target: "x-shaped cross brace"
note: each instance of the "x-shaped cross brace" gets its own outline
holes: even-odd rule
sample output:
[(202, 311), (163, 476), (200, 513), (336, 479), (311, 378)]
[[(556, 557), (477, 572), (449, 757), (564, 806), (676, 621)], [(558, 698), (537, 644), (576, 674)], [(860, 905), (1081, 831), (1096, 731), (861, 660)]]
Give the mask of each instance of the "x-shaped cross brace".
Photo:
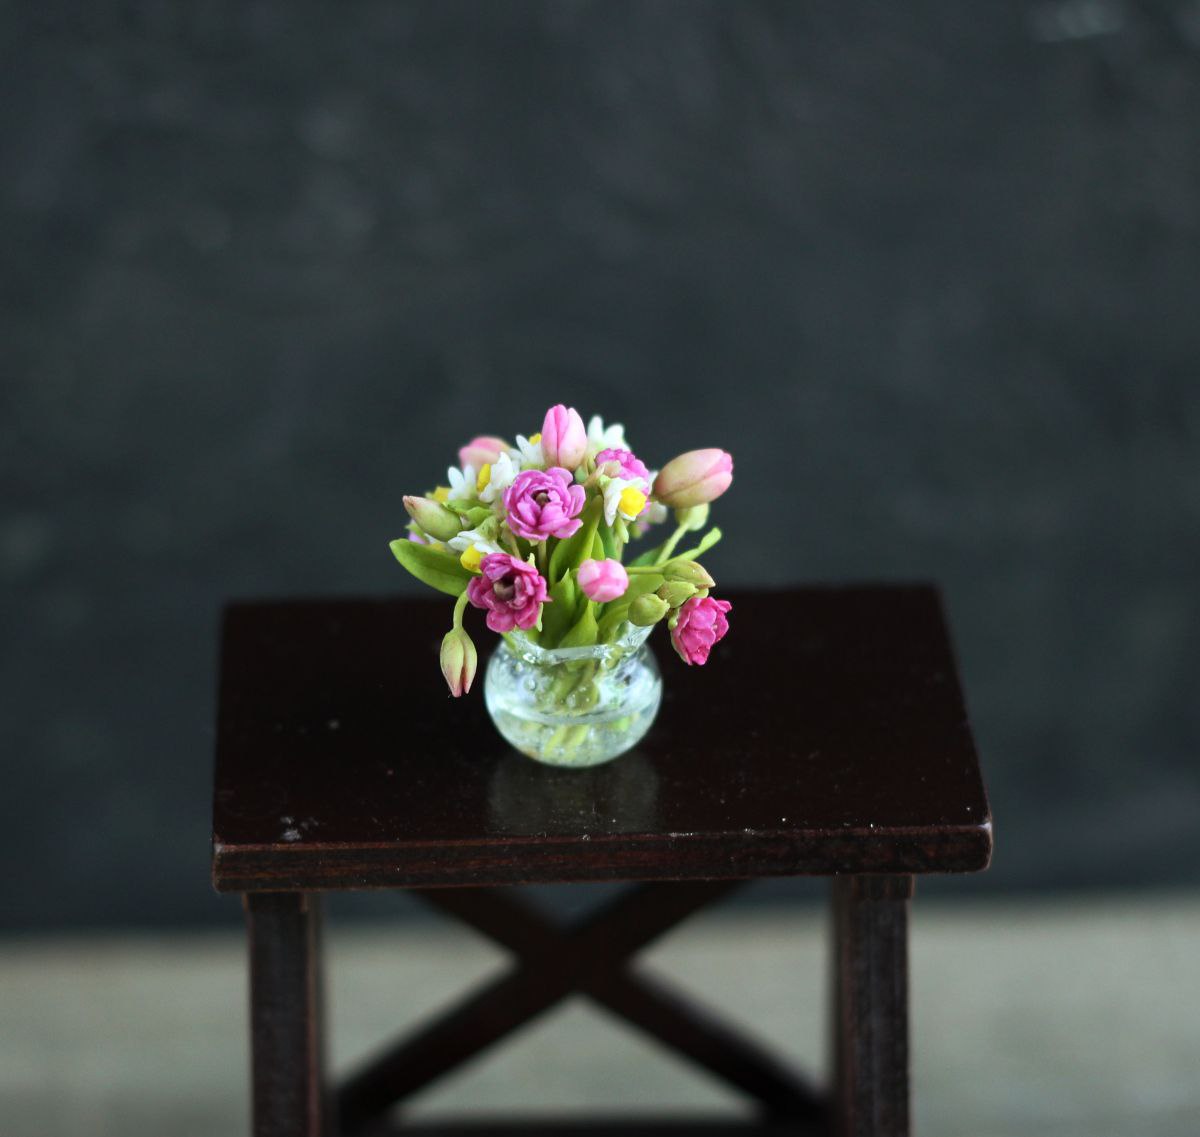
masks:
[(657, 981), (629, 969), (633, 954), (695, 911), (741, 884), (736, 881), (645, 884), (632, 888), (572, 928), (562, 930), (513, 897), (509, 889), (422, 889), (419, 894), (435, 907), (456, 916), (516, 954), (517, 962), (506, 972), (469, 995), (444, 1016), (380, 1054), (346, 1082), (336, 1097), (342, 1133), (353, 1133), (402, 1100), (574, 992), (580, 992), (757, 1100), (768, 1117), (816, 1123), (824, 1114), (824, 1104), (807, 1084), (754, 1041), (707, 1015)]

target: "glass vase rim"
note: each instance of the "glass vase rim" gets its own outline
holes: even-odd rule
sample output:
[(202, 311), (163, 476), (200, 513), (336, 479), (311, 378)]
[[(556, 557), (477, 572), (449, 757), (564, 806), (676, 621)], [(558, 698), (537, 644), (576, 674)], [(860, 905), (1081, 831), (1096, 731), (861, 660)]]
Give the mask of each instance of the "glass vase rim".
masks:
[(602, 660), (627, 655), (644, 645), (655, 625), (637, 626), (626, 621), (620, 628), (617, 636), (613, 640), (590, 645), (548, 648), (532, 643), (522, 631), (518, 630), (505, 634), (502, 638), (503, 648), (527, 662), (542, 665), (547, 665), (584, 660)]

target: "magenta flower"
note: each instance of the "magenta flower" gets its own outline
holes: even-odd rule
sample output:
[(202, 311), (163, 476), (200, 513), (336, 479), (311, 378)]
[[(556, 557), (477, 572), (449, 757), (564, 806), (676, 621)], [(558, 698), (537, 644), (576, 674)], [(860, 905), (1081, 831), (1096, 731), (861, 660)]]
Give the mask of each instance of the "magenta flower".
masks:
[(680, 657), (687, 664), (702, 665), (706, 663), (712, 646), (725, 636), (728, 630), (726, 615), (731, 609), (730, 602), (708, 597), (695, 596), (686, 601), (679, 609), (676, 621), (671, 630), (672, 643)]
[(577, 573), (578, 582), (585, 595), (591, 600), (602, 604), (616, 599), (623, 595), (628, 588), (629, 580), (626, 570), (619, 561), (612, 559), (598, 561), (594, 559), (586, 559), (579, 566)]
[(587, 433), (581, 418), (576, 410), (560, 404), (549, 409), (546, 413), (541, 432), (541, 443), (546, 465), (550, 467), (560, 466), (572, 471), (581, 463), (586, 455), (588, 443)]
[(627, 449), (609, 448), (600, 451), (595, 458), (597, 467), (610, 476), (628, 480), (641, 479), (649, 488), (650, 480), (650, 472), (643, 462)]
[(533, 565), (505, 553), (492, 553), (483, 558), (480, 566), (481, 576), (473, 577), (468, 586), (468, 599), (474, 607), (487, 610), (486, 623), (490, 630), (503, 633), (518, 628), (525, 630), (534, 626), (538, 621), (541, 604), (548, 602), (546, 582)]
[(725, 451), (718, 449), (704, 449), (687, 452), (673, 459), (659, 472), (653, 487), (654, 496), (669, 507), (679, 509), (711, 502), (724, 493), (732, 481), (733, 458)]
[(514, 534), (531, 541), (543, 541), (549, 537), (568, 538), (578, 530), (582, 523), (578, 517), (585, 503), (585, 488), (573, 483), (567, 470), (557, 467), (545, 471), (535, 470), (522, 471), (504, 493), (504, 504), (508, 514), (508, 524)]

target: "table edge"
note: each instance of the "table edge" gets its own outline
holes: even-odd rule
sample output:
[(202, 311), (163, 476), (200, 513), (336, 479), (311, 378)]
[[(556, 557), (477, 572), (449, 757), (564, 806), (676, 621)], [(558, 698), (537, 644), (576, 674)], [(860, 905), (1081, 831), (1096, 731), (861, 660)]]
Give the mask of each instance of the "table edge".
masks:
[(845, 873), (967, 873), (984, 871), (990, 864), (993, 845), (991, 817), (977, 824), (939, 827), (881, 827), (807, 831), (705, 834), (601, 834), (581, 836), (517, 836), (476, 841), (260, 844), (226, 844), (213, 837), (212, 882), (218, 892), (447, 887), (639, 880), (742, 879), (772, 876), (835, 875)]

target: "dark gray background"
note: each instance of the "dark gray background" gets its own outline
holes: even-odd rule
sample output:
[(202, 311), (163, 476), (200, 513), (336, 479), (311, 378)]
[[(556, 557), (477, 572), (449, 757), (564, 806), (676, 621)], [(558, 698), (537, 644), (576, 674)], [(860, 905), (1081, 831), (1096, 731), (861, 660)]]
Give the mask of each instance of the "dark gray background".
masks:
[(1200, 428), (1200, 4), (1060, 3), (302, 3), (48, 3), (0, 7), (0, 310), (3, 617), (3, 924), (10, 928), (237, 919), (206, 883), (216, 612), (228, 595), (410, 590), (385, 545), (404, 523), (400, 494), (428, 487), (468, 435), (533, 430), (553, 400), (625, 421), (640, 453), (653, 464), (694, 445), (733, 450), (738, 478), (717, 513), (728, 539), (709, 563), (724, 585), (933, 576), (945, 585), (998, 821), (998, 856), (985, 890), (1197, 882), (1200, 848), (1199, 734)]

